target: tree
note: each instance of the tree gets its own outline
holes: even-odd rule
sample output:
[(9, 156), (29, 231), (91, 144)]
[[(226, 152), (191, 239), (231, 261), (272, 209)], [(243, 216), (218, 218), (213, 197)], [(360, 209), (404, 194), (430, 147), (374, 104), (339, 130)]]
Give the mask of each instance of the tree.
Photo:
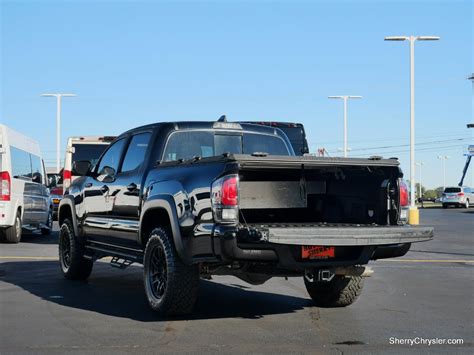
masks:
[(415, 191), (416, 197), (417, 199), (424, 196), (425, 194), (426, 189), (425, 188), (422, 184), (421, 187), (421, 196), (419, 196), (420, 187), (420, 183), (415, 183)]
[(436, 190), (432, 189), (428, 190), (426, 190), (423, 195), (425, 199), (434, 199), (438, 198), (438, 194)]

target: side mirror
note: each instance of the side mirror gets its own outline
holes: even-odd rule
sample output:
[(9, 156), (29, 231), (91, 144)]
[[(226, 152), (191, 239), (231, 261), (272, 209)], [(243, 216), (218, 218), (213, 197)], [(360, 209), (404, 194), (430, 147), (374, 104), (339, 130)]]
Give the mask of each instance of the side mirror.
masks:
[(91, 162), (89, 161), (77, 161), (73, 163), (72, 170), (73, 175), (80, 176), (87, 176), (89, 173), (91, 169)]
[(104, 166), (99, 173), (99, 175), (100, 181), (105, 182), (112, 182), (115, 180), (115, 176), (116, 172), (114, 168), (108, 166)]

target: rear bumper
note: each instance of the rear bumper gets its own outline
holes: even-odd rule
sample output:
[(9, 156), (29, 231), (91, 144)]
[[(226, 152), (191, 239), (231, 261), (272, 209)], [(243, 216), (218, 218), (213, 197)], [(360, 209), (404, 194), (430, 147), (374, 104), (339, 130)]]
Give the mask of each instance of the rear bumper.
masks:
[(456, 205), (465, 204), (466, 202), (466, 201), (458, 199), (444, 199), (446, 200), (442, 200), (443, 205), (444, 204), (451, 205)]
[[(367, 264), (370, 260), (402, 256), (409, 250), (411, 243), (426, 241), (433, 239), (433, 228), (418, 226), (337, 227), (283, 227), (262, 226), (247, 229), (225, 228), (215, 228), (214, 233), (214, 250), (223, 262), (243, 261), (261, 263), (271, 263), (278, 269), (292, 270), (296, 272), (311, 268), (362, 265)], [(336, 257), (329, 259), (302, 259), (301, 252), (303, 245), (334, 246)]]

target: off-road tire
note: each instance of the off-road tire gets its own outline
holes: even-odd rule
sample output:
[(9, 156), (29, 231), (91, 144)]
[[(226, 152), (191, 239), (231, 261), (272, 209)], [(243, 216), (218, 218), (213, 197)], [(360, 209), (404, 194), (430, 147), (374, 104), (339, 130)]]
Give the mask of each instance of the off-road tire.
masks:
[(52, 231), (53, 225), (53, 213), (52, 209), (50, 209), (45, 225), (48, 227), (46, 228), (41, 228), (41, 234), (44, 235), (50, 235)]
[(310, 282), (304, 278), (306, 288), (315, 305), (319, 307), (326, 307), (330, 308), (335, 307), (345, 307), (354, 303), (362, 291), (363, 285), (363, 278), (360, 276), (342, 276), (336, 275), (330, 282)]
[(151, 308), (159, 314), (168, 316), (188, 314), (192, 312), (198, 295), (199, 281), (199, 270), (198, 265), (188, 265), (183, 262), (178, 255), (173, 242), (171, 233), (163, 228), (156, 228), (151, 232), (145, 249), (144, 262), (144, 285), (146, 297)]
[(21, 239), (22, 232), (22, 228), (21, 215), (19, 210), (16, 215), (14, 225), (9, 227), (5, 229), (3, 236), (3, 240), (4, 240), (8, 243), (19, 243)]
[(59, 234), (59, 257), (61, 269), (65, 278), (71, 280), (86, 280), (91, 274), (93, 266), (93, 261), (84, 258), (85, 250), (84, 246), (78, 241), (75, 235), (73, 225), (69, 219), (65, 219), (61, 227)]

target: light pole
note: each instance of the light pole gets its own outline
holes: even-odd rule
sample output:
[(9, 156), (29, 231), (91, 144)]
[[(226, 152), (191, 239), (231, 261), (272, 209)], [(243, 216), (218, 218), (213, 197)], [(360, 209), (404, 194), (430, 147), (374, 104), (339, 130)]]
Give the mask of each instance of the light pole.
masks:
[(424, 164), (424, 162), (420, 162), (422, 161), (418, 162), (417, 161), (416, 165), (419, 166), (419, 198), (422, 198), (422, 167)]
[(443, 161), (443, 191), (446, 187), (446, 160), (450, 158), (450, 156), (444, 155), (445, 156), (439, 155), (438, 158), (439, 159)]
[(431, 41), (441, 39), (437, 36), (389, 36), (384, 38), (387, 41), (409, 41), (410, 45), (410, 205), (409, 220), (411, 224), (419, 224), (419, 213), (415, 204), (415, 109), (414, 111), (415, 104), (414, 63), (414, 50), (415, 41)]
[(347, 103), (348, 99), (359, 99), (363, 97), (361, 96), (341, 95), (337, 96), (328, 96), (328, 98), (333, 99), (342, 99), (344, 104), (344, 147), (343, 149), (344, 153), (344, 157), (347, 157), (348, 152), (347, 135)]
[(46, 97), (56, 97), (57, 102), (56, 119), (56, 163), (57, 173), (59, 173), (60, 169), (60, 139), (61, 117), (61, 98), (64, 97), (73, 97), (77, 96), (75, 94), (59, 93), (44, 93), (46, 94), (41, 94), (41, 96)]

